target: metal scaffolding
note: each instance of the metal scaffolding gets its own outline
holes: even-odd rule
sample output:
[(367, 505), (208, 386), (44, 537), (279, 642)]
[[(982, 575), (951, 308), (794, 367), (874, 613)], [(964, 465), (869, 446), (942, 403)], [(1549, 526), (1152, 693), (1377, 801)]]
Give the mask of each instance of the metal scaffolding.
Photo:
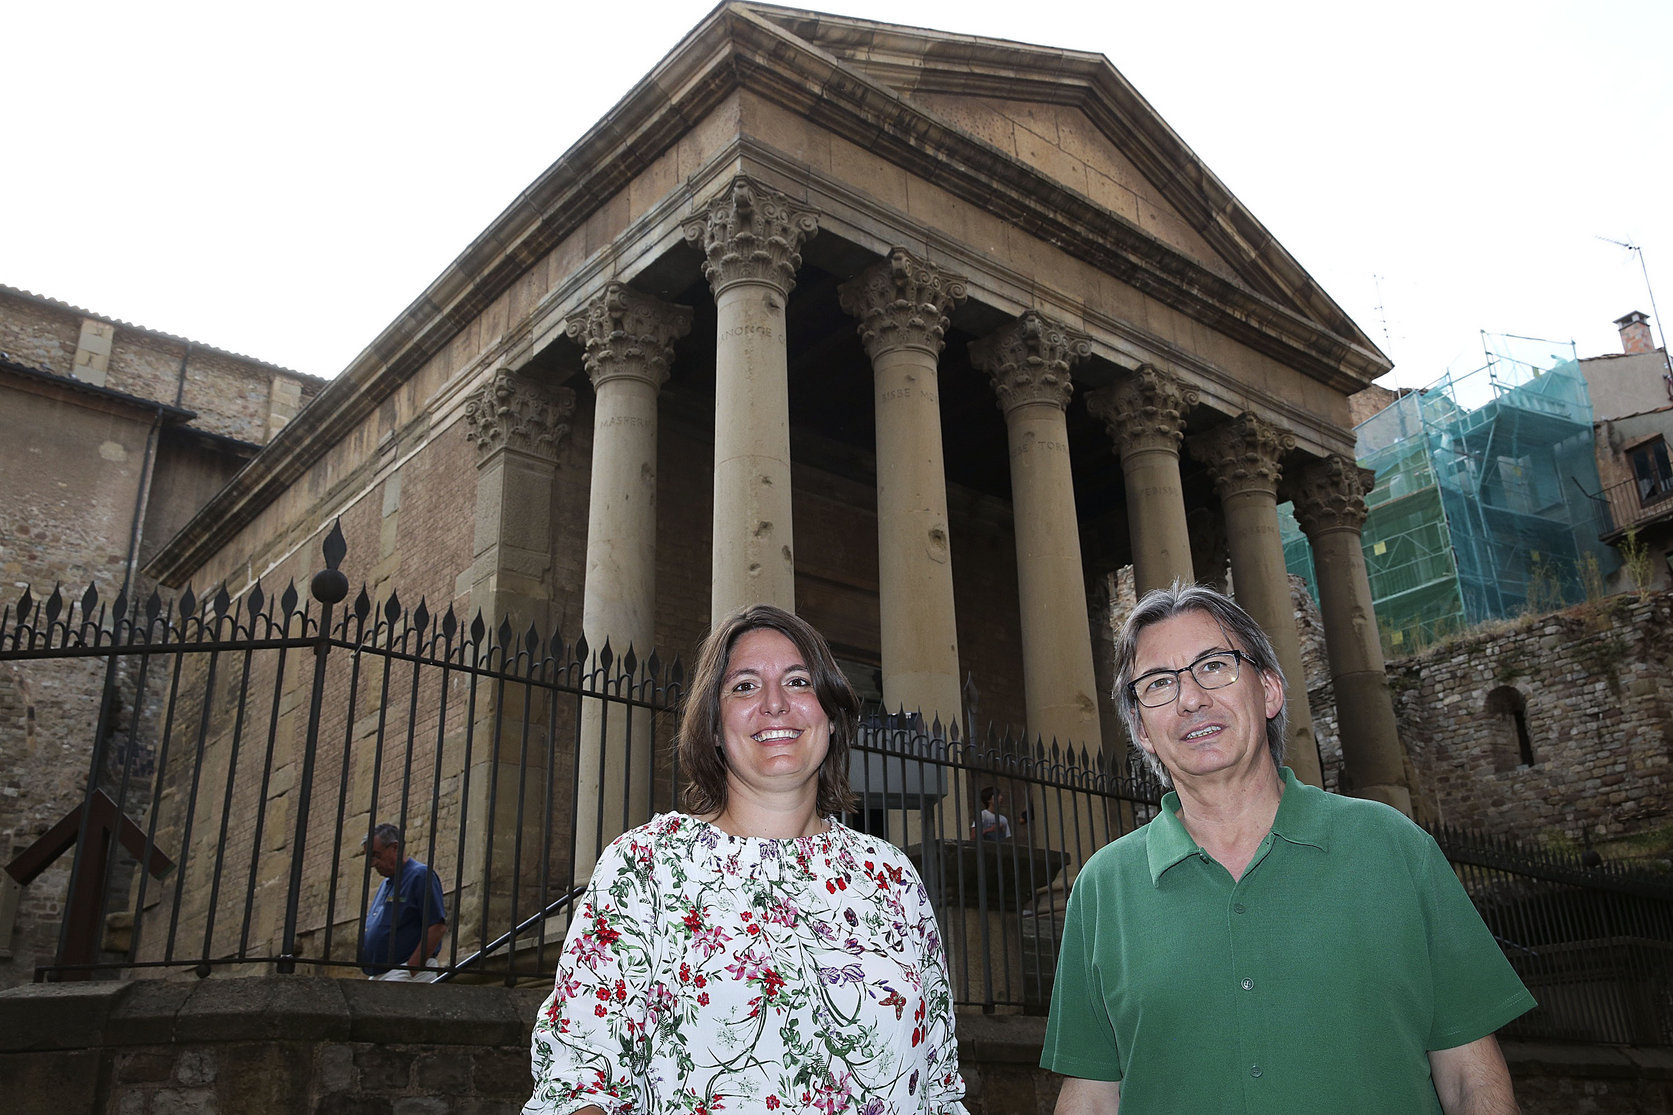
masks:
[[(1474, 624), (1572, 604), (1598, 592), (1619, 558), (1600, 542), (1596, 505), (1586, 493), (1598, 491), (1590, 401), (1571, 344), (1483, 333), (1486, 364), (1466, 374), (1448, 373), (1426, 389), (1407, 393), (1357, 428), (1358, 463), (1377, 473), (1363, 535), (1364, 552), (1385, 653), (1402, 654)], [(1310, 548), (1291, 516), (1285, 516), (1286, 564), (1316, 591)]]

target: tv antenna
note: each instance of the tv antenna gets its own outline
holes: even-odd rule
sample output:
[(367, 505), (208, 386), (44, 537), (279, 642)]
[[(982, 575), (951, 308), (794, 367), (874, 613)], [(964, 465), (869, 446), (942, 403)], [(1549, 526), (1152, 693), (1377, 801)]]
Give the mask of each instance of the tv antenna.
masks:
[(1641, 268), (1657, 332), (1661, 335), (1661, 346), (1667, 367), (1669, 397), (1673, 399), (1673, 354), (1668, 351), (1665, 334), (1656, 304), (1646, 266), (1642, 247), (1629, 241), (1622, 241), (1598, 235), (1596, 238), (1623, 248), (1636, 254)]
[(1373, 279), (1377, 300), (1374, 309), (1378, 316), (1385, 342), (1391, 344), (1392, 340), (1390, 335), (1381, 286), (1382, 276), (1373, 273)]

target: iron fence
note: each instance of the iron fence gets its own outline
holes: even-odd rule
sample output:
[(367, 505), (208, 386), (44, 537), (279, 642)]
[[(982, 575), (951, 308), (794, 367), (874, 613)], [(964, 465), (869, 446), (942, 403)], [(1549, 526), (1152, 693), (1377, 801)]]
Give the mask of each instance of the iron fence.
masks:
[(1666, 874), (1619, 867), (1588, 856), (1524, 847), (1511, 840), (1440, 827), (1433, 833), (1516, 970), (1540, 1005), (1505, 1028), (1514, 1037), (1653, 1046), (1673, 1046), (1673, 879)]
[[(361, 845), (380, 821), (403, 829), (407, 851), (437, 872), (448, 908), (439, 980), (549, 981), (574, 900), (602, 846), (617, 833), (677, 805), (681, 777), (670, 746), (685, 677), (679, 660), (473, 619), (348, 593), (342, 535), (333, 530), (306, 596), (289, 584), (274, 598), (259, 584), (242, 594), (104, 601), (97, 593), (24, 595), (0, 613), (0, 661), (54, 675), (86, 674), (87, 701), (36, 730), (91, 753), (82, 803), (5, 869), (26, 885), (74, 847), (58, 953), (37, 979), (317, 970), (351, 977), (396, 958), (363, 956), (365, 922), (378, 882)], [(903, 847), (918, 867), (938, 911), (958, 1001), (988, 1009), (1042, 1010), (1049, 1001), (1068, 873), (1095, 849), (1154, 816), (1161, 790), (1142, 767), (1071, 748), (1027, 743), (1002, 733), (966, 739), (963, 727), (871, 710), (850, 757), (859, 806), (846, 821)], [(1490, 925), (1543, 1005), (1513, 1028), (1529, 1036), (1671, 1045), (1673, 889), (1650, 876), (1580, 867), (1446, 830), (1437, 834)], [(982, 791), (1001, 792), (1009, 835), (981, 833)]]

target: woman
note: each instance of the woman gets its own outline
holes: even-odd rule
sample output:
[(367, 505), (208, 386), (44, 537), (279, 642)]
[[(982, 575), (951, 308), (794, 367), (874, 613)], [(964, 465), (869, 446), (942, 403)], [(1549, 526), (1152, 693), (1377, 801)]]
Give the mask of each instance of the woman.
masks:
[(687, 812), (665, 814), (617, 839), (599, 860), (559, 961), (554, 990), (538, 1016), (532, 1041), (535, 1090), (524, 1115), (789, 1112), (963, 1115), (950, 989), (933, 911), (910, 862), (896, 847), (838, 824), (833, 816), (852, 805), (847, 754), (857, 721), (858, 701), (822, 637), (804, 621), (778, 608), (758, 604), (717, 624), (702, 647), (681, 725), (678, 749)]

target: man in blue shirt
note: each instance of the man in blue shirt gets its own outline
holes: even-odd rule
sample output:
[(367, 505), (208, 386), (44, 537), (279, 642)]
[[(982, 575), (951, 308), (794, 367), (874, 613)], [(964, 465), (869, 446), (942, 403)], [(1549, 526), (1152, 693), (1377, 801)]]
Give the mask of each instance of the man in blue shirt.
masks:
[(383, 879), (368, 912), (360, 953), (362, 970), (375, 979), (395, 969), (422, 969), (426, 961), (437, 954), (445, 931), (446, 911), (440, 879), (427, 865), (405, 854), (401, 830), (391, 823), (378, 824), (366, 842), (372, 866)]

